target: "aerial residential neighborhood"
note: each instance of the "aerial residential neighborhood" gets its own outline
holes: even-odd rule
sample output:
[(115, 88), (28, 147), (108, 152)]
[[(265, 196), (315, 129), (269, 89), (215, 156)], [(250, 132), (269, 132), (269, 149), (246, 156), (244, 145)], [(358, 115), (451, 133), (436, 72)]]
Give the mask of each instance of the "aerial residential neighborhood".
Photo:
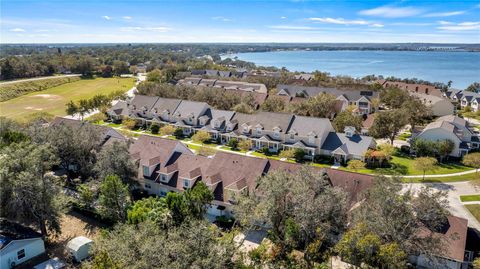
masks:
[(153, 268), (264, 269), (268, 268), (329, 269), (365, 268), (480, 269), (480, 28), (478, 3), (451, 1), (207, 1), (22, 1), (4, 0), (0, 13), (0, 269), (123, 268), (148, 269)]

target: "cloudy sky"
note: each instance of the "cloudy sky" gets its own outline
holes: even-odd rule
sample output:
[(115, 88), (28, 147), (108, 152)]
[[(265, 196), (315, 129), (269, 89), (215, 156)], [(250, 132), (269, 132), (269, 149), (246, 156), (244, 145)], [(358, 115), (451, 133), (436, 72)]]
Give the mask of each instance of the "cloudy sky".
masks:
[(47, 1), (1, 0), (0, 43), (54, 43), (179, 42), (387, 42), (480, 43), (480, 0), (448, 1), (441, 0), (435, 1), (362, 1), (358, 0), (314, 1), (303, 0), (281, 1), (252, 1), (248, 0), (224, 1), (159, 1), (149, 0), (131, 1), (89, 0), (65, 1), (53, 0)]

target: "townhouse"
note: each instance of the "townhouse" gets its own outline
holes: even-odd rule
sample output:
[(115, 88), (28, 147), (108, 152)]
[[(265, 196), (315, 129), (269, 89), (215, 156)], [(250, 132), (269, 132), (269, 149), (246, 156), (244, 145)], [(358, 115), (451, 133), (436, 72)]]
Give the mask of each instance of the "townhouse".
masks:
[(450, 115), (454, 114), (455, 110), (455, 106), (453, 105), (451, 101), (443, 97), (439, 97), (434, 95), (428, 95), (419, 93), (411, 92), (411, 95), (416, 97), (424, 103), (431, 111), (433, 116), (443, 116)]
[(444, 93), (444, 97), (448, 98), (452, 100), (458, 104), (463, 110), (467, 107), (471, 107), (471, 109), (475, 112), (479, 110), (480, 106), (480, 94), (474, 92), (459, 90), (449, 90)]
[(393, 81), (383, 80), (378, 80), (377, 83), (379, 83), (382, 87), (386, 88), (390, 87), (394, 87), (411, 92), (416, 93), (441, 97), (443, 96), (442, 91), (434, 86), (422, 84), (409, 83)]
[(253, 114), (246, 114), (214, 109), (210, 107), (206, 103), (137, 95), (132, 100), (120, 105), (114, 105), (107, 113), (113, 121), (125, 115), (138, 121), (142, 126), (170, 124), (183, 130), (183, 134), (188, 136), (199, 130), (203, 130), (209, 132), (213, 138), (222, 143), (226, 143), (233, 138), (240, 140), (247, 139), (252, 141), (254, 150), (267, 149), (271, 152), (277, 152), (281, 150), (301, 148), (306, 154), (306, 158), (312, 158), (316, 155), (322, 155), (333, 156), (337, 162), (346, 162), (351, 159), (358, 159), (363, 160), (363, 155), (368, 149), (376, 147), (375, 140), (370, 137), (358, 134), (362, 130), (356, 130), (352, 127), (346, 128), (344, 135), (335, 132), (330, 121), (325, 118), (305, 117), (286, 113), (260, 112)]
[(299, 99), (312, 97), (324, 93), (333, 94), (338, 102), (340, 111), (344, 110), (349, 106), (355, 106), (355, 113), (362, 115), (366, 115), (375, 112), (377, 109), (377, 105), (375, 101), (379, 96), (378, 92), (367, 90), (340, 90), (335, 88), (317, 87), (309, 87), (294, 85), (277, 85), (277, 96), (285, 96)]
[(269, 92), (264, 84), (256, 83), (252, 83), (241, 81), (233, 81), (212, 79), (208, 79), (196, 77), (188, 77), (178, 81), (178, 85), (193, 86), (198, 86), (218, 88), (229, 90), (245, 91), (248, 92), (265, 93)]
[(457, 116), (451, 115), (439, 117), (436, 121), (429, 124), (419, 133), (414, 133), (412, 136), (412, 141), (415, 139), (422, 139), (432, 141), (450, 140), (455, 144), (454, 148), (450, 154), (453, 157), (461, 157), (467, 154), (470, 150), (479, 148), (480, 142), (479, 136), (472, 131), (469, 126), (467, 121)]
[[(231, 204), (235, 202), (235, 194), (247, 191), (253, 191), (256, 186), (256, 179), (274, 171), (295, 172), (302, 168), (302, 165), (252, 157), (243, 155), (223, 152), (218, 152), (212, 157), (207, 157), (196, 155), (181, 142), (152, 136), (142, 135), (130, 145), (130, 155), (138, 166), (138, 174), (137, 178), (141, 189), (151, 194), (164, 197), (169, 191), (183, 191), (193, 187), (199, 182), (205, 183), (214, 194), (214, 199), (208, 210), (208, 214), (215, 216), (232, 216)], [(326, 174), (331, 185), (340, 188), (346, 191), (351, 204), (358, 202), (358, 194), (372, 185), (373, 176), (331, 169), (324, 169), (308, 166), (308, 168), (320, 174)]]

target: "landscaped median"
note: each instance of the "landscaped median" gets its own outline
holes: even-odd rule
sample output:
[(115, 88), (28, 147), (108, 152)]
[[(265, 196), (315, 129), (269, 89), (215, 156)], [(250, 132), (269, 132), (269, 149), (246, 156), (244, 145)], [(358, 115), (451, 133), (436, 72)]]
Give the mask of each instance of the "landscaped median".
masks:
[(476, 219), (480, 222), (480, 204), (467, 204), (465, 206)]
[[(450, 182), (467, 181), (477, 179), (477, 174), (475, 170), (458, 162), (453, 163), (440, 163), (436, 165), (436, 168), (428, 173), (423, 181), (423, 172), (415, 168), (414, 161), (416, 159), (397, 153), (392, 158), (391, 162), (391, 167), (387, 168), (379, 168), (375, 169), (363, 168), (355, 170), (342, 166), (336, 168), (341, 170), (365, 174), (395, 176), (403, 177), (403, 181), (407, 183)], [(124, 125), (104, 122), (97, 122), (96, 124), (108, 126), (119, 130), (126, 135), (133, 137), (137, 137), (143, 134), (157, 136), (180, 141), (184, 143), (191, 149), (198, 153), (203, 148), (210, 149), (212, 152), (217, 150), (229, 152), (236, 154), (244, 154), (250, 156), (290, 162), (294, 163), (294, 160), (287, 160), (280, 157), (279, 154), (271, 153), (267, 154), (257, 151), (246, 152), (239, 149), (234, 150), (226, 145), (221, 145), (213, 143), (206, 143), (202, 144), (194, 142), (189, 138), (178, 138), (172, 135), (152, 134), (150, 130), (133, 130), (127, 129)], [(332, 167), (331, 163), (321, 163), (310, 161), (305, 161), (305, 164), (312, 165), (318, 167)]]
[(466, 195), (460, 196), (460, 200), (463, 202), (470, 202), (479, 201), (480, 203), (480, 194), (475, 194), (477, 195)]

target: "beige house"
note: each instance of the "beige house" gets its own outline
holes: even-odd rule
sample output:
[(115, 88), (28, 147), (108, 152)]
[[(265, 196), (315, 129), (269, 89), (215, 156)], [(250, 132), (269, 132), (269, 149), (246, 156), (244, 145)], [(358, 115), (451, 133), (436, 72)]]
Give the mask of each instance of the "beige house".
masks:
[(411, 94), (421, 100), (425, 105), (431, 109), (433, 117), (434, 116), (440, 116), (453, 115), (455, 111), (455, 108), (451, 101), (445, 98), (436, 96), (434, 95), (429, 95), (418, 93), (411, 92)]
[(422, 139), (430, 141), (436, 141), (449, 140), (453, 142), (455, 146), (450, 155), (454, 157), (461, 157), (467, 154), (470, 150), (478, 148), (480, 144), (479, 137), (470, 129), (466, 120), (457, 116), (450, 115), (439, 118), (435, 121), (427, 125), (422, 132), (414, 135), (412, 141), (415, 139)]

